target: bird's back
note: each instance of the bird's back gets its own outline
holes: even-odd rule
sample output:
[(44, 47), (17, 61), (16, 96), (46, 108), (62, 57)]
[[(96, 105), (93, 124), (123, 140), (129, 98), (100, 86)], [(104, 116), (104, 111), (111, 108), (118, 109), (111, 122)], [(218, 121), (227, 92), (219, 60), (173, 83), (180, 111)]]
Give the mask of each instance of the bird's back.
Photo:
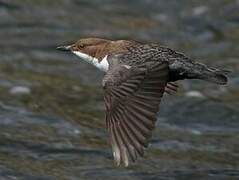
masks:
[(170, 81), (175, 81), (185, 79), (200, 79), (208, 81), (219, 84), (227, 84), (227, 71), (218, 69), (204, 65), (204, 64), (197, 62), (181, 53), (175, 51), (169, 48), (162, 46), (158, 44), (141, 44), (137, 43), (128, 47), (126, 52), (122, 53), (118, 55), (119, 57), (120, 63), (125, 64), (130, 66), (134, 66), (141, 65), (147, 62), (167, 62), (169, 66)]

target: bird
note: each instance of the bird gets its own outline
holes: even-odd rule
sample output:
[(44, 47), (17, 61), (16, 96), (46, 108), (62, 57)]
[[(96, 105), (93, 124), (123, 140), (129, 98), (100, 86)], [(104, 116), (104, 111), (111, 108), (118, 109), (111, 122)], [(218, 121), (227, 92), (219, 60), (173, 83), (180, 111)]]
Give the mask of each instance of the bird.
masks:
[(165, 93), (172, 94), (177, 91), (178, 86), (175, 82), (179, 80), (188, 79), (196, 79), (208, 81), (219, 85), (223, 85), (227, 84), (229, 71), (208, 66), (192, 59), (181, 53), (158, 43), (144, 43), (132, 40), (112, 40), (93, 37), (83, 38), (69, 45), (58, 46), (56, 50), (67, 51), (73, 53), (85, 61), (93, 65), (105, 73), (102, 83), (106, 113), (105, 118), (107, 131), (108, 131), (114, 159), (117, 166), (122, 165), (126, 167), (136, 162), (139, 157), (143, 157), (146, 148), (148, 147), (157, 118), (157, 114), (159, 110), (160, 101)]

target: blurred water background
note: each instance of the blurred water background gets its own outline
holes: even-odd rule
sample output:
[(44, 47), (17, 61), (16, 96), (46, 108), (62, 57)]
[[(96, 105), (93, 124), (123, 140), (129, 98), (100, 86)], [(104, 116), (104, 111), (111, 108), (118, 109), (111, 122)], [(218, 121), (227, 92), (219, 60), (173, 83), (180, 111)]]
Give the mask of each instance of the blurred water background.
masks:
[[(169, 0), (131, 0), (30, 0), (0, 0), (0, 180), (67, 180), (90, 179), (134, 179), (158, 179), (167, 180), (210, 179), (217, 180), (228, 179), (232, 180), (239, 179), (239, 6), (239, 0)], [(180, 92), (175, 96), (164, 96), (150, 148), (147, 151), (145, 157), (136, 164), (126, 169), (114, 166), (110, 146), (107, 141), (104, 118), (104, 106), (101, 85), (102, 73), (71, 54), (62, 53), (55, 50), (56, 46), (69, 43), (81, 38), (90, 36), (117, 39), (132, 39), (145, 42), (158, 42), (182, 52), (206, 64), (224, 68), (232, 70), (229, 85), (220, 87), (206, 82), (196, 81), (185, 81), (180, 83)]]

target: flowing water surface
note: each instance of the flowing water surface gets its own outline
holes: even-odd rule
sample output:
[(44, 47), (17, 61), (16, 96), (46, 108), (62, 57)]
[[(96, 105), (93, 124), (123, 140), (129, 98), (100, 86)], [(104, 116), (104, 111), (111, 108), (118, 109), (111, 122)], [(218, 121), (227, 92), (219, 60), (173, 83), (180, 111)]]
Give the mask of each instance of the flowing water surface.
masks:
[[(67, 180), (90, 179), (145, 179), (179, 180), (198, 179), (206, 180), (239, 179), (239, 4), (239, 0), (209, 0), (205, 1), (187, 0), (172, 0), (168, 1), (160, 0), (139, 0), (135, 1), (101, 0), (0, 0), (0, 176), (0, 180)], [(196, 59), (207, 64), (232, 70), (229, 85), (220, 87), (206, 82), (196, 81), (188, 81), (180, 82), (180, 91), (175, 96), (165, 96), (162, 101), (156, 128), (153, 134), (150, 147), (146, 151), (145, 157), (129, 168), (117, 167), (113, 164), (113, 160), (104, 121), (104, 105), (101, 84), (103, 74), (94, 68), (72, 55), (56, 51), (55, 47), (62, 44), (70, 43), (79, 38), (90, 36), (104, 37), (115, 39), (133, 39), (146, 42), (157, 42), (183, 52)]]

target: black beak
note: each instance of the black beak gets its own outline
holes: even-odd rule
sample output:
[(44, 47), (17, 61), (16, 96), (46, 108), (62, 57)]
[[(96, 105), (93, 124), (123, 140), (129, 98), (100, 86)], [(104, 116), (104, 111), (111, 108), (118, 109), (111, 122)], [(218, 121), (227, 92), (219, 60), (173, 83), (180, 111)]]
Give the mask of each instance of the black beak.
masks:
[(64, 51), (71, 51), (71, 46), (60, 46), (56, 48), (57, 50)]

